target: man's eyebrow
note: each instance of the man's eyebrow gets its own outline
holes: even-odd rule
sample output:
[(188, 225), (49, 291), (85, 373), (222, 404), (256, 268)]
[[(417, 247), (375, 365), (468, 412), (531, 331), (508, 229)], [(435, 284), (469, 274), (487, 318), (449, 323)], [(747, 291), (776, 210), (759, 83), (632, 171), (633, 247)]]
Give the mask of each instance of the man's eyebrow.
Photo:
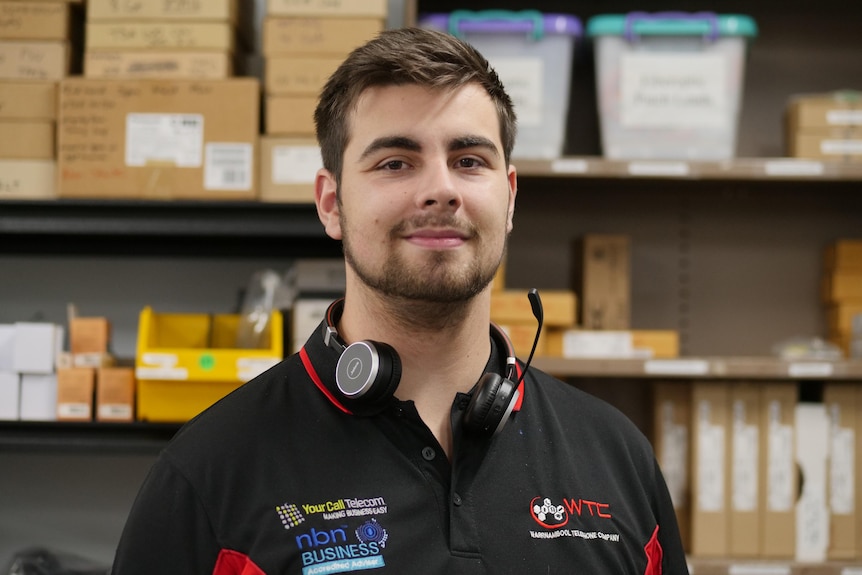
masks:
[(489, 139), (482, 136), (463, 136), (465, 137), (454, 138), (449, 144), (449, 151), (456, 151), (474, 148), (482, 148), (486, 149), (494, 154), (494, 156), (499, 157), (499, 150), (492, 140)]
[(386, 136), (375, 139), (365, 148), (359, 159), (363, 159), (377, 151), (383, 149), (400, 149), (410, 151), (421, 151), (421, 145), (416, 141), (411, 138), (404, 136)]

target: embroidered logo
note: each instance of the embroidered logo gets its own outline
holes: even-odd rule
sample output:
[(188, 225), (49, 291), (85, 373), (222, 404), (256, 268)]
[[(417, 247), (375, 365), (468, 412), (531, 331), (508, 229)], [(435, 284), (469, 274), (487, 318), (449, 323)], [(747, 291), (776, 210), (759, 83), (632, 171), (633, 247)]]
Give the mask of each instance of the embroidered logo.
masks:
[(285, 529), (290, 529), (297, 526), (306, 520), (305, 518), (295, 504), (284, 503), (283, 505), (276, 506), (276, 511)]

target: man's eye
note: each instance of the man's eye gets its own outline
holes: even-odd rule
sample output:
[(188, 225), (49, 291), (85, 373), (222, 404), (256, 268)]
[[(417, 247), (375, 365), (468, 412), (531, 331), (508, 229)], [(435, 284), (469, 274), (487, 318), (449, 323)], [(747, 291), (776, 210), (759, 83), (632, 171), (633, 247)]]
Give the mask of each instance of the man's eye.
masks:
[(471, 168), (480, 166), (481, 162), (475, 158), (463, 158), (459, 160), (459, 166), (466, 168)]
[(388, 170), (399, 170), (404, 168), (404, 162), (400, 160), (391, 160), (382, 165), (382, 168)]

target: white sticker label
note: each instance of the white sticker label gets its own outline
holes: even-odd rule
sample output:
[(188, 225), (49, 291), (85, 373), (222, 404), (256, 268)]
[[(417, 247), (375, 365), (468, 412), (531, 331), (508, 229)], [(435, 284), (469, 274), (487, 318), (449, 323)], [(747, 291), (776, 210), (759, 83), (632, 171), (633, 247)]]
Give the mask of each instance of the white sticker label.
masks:
[(638, 176), (687, 176), (690, 172), (689, 165), (684, 162), (644, 162), (632, 162), (628, 164), (628, 174)]
[(688, 487), (689, 449), (689, 443), (688, 426), (675, 423), (674, 404), (670, 401), (665, 401), (661, 407), (662, 435), (663, 450), (660, 463), (674, 507), (681, 507), (684, 503), (684, 498)]
[(62, 418), (89, 418), (91, 414), (91, 406), (86, 403), (61, 403), (57, 405), (58, 412), (58, 416)]
[(285, 146), (275, 146), (272, 150), (272, 168), (271, 179), (274, 184), (314, 184), (318, 169), (324, 167), (319, 146)]
[(135, 373), (137, 379), (150, 380), (188, 380), (188, 372), (187, 368), (175, 367), (176, 368), (160, 367), (137, 367)]
[(828, 155), (857, 155), (862, 154), (862, 140), (841, 139), (822, 140), (820, 144), (821, 153)]
[(542, 124), (544, 103), (543, 96), (544, 61), (540, 58), (522, 57), (524, 58), (497, 58), (492, 60), (491, 64), (494, 68), (513, 102), (517, 116), (519, 126), (530, 127), (536, 127)]
[(580, 159), (563, 158), (552, 161), (551, 166), (551, 171), (555, 173), (572, 174), (580, 174), (587, 173), (589, 168), (587, 161)]
[(744, 401), (736, 400), (733, 405), (733, 425), (732, 429), (733, 437), (732, 442), (733, 448), (731, 481), (732, 479), (732, 508), (736, 511), (753, 511), (757, 510), (758, 490), (758, 447), (759, 443), (758, 426), (746, 423), (746, 407)]
[(767, 565), (745, 564), (734, 564), (729, 566), (728, 571), (728, 575), (790, 575), (791, 571), (790, 567), (785, 565)]
[(126, 131), (125, 162), (127, 166), (138, 167), (150, 164), (165, 164), (181, 167), (193, 168), (202, 166), (204, 123), (204, 117), (199, 114), (171, 114), (131, 113), (126, 115)]
[(767, 442), (768, 446), (767, 463), (767, 507), (769, 511), (783, 512), (790, 511), (793, 505), (794, 451), (792, 427), (781, 423), (781, 404), (777, 401), (771, 401), (768, 407), (768, 413)]
[(206, 159), (204, 173), (204, 188), (208, 190), (241, 191), (250, 190), (252, 186), (254, 165), (253, 158), (253, 146), (249, 143), (236, 143), (214, 142), (206, 144)]
[(100, 418), (107, 419), (131, 419), (132, 415), (132, 407), (128, 404), (104, 404), (99, 407), (98, 412)]
[(697, 450), (699, 458), (696, 462), (698, 487), (697, 494), (697, 508), (702, 511), (709, 512), (720, 512), (724, 509), (725, 493), (724, 485), (725, 477), (725, 431), (723, 426), (711, 423), (711, 405), (709, 401), (703, 399), (697, 407), (698, 443)]
[(831, 509), (834, 514), (845, 515), (852, 515), (855, 511), (855, 430), (852, 428), (840, 426), (840, 419), (841, 405), (834, 404), (830, 406), (830, 447), (829, 470), (829, 500)]
[(831, 125), (862, 125), (862, 110), (829, 110), (826, 115), (827, 123)]
[(644, 373), (654, 375), (705, 375), (709, 373), (709, 363), (704, 360), (647, 360), (644, 365)]
[(730, 114), (727, 94), (726, 61), (721, 54), (679, 54), (634, 53), (623, 55), (621, 63), (621, 99), (620, 122), (625, 128), (711, 128), (718, 129), (726, 127)]
[(764, 169), (766, 175), (773, 176), (821, 176), (824, 172), (824, 166), (822, 162), (802, 160), (773, 160), (766, 162)]
[(833, 374), (834, 368), (831, 363), (819, 362), (799, 362), (788, 365), (788, 373), (790, 377), (828, 377)]
[(282, 359), (275, 357), (263, 358), (238, 358), (236, 364), (238, 378), (242, 381), (248, 381), (279, 363)]
[(173, 367), (179, 362), (177, 354), (164, 353), (146, 352), (140, 356), (141, 363), (163, 367)]

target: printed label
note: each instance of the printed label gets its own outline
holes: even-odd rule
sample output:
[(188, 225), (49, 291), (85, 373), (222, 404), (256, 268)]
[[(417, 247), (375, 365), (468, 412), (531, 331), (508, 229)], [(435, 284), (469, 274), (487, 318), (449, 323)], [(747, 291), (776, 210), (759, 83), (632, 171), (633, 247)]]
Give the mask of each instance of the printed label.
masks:
[(204, 173), (204, 189), (209, 190), (240, 191), (251, 190), (253, 177), (253, 146), (249, 143), (219, 143), (206, 143), (205, 153), (206, 159)]
[(204, 118), (199, 114), (171, 114), (131, 113), (126, 115), (126, 145), (125, 162), (128, 167), (145, 166), (149, 164), (167, 164), (179, 167), (196, 168), (202, 165)]
[(544, 61), (540, 58), (496, 58), (491, 63), (504, 85), (513, 102), (517, 116), (519, 126), (528, 127), (536, 127), (542, 125), (543, 111), (545, 104), (543, 96)]
[(272, 150), (272, 170), (271, 177), (274, 184), (313, 184), (318, 170), (323, 167), (323, 163), (319, 146), (286, 146), (275, 146)]

